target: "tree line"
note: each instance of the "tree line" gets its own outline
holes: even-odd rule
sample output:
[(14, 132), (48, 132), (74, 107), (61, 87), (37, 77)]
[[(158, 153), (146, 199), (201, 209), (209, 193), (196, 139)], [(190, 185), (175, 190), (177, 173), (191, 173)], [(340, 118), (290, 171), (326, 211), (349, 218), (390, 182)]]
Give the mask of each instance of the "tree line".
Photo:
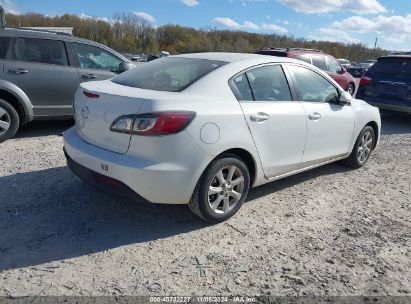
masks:
[(197, 29), (171, 24), (155, 27), (147, 21), (131, 13), (115, 13), (112, 20), (106, 20), (97, 18), (81, 17), (71, 14), (51, 17), (36, 13), (29, 13), (22, 15), (6, 14), (6, 22), (8, 26), (23, 27), (73, 27), (73, 34), (79, 37), (89, 39), (106, 45), (120, 52), (127, 53), (157, 53), (163, 50), (168, 51), (172, 54), (213, 51), (220, 52), (241, 52), (252, 53), (264, 47), (295, 47), (319, 49), (338, 58), (346, 58), (357, 62), (372, 58), (376, 58), (387, 53), (387, 51), (379, 48), (373, 49), (362, 43), (343, 43), (304, 39), (287, 35), (269, 34), (259, 34), (240, 31), (218, 30), (214, 28), (207, 28)]

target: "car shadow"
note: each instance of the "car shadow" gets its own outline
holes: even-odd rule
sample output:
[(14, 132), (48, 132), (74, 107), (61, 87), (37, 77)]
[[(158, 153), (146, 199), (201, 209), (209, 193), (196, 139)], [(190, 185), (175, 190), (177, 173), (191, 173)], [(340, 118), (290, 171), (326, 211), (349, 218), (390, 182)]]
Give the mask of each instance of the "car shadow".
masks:
[(249, 194), (247, 198), (247, 202), (254, 200), (259, 198), (285, 189), (307, 181), (308, 180), (321, 176), (332, 175), (352, 171), (352, 169), (345, 165), (340, 162), (337, 162), (315, 168), (310, 170), (275, 181), (255, 188), (251, 189)]
[(185, 205), (156, 205), (142, 201), (137, 203), (110, 196), (93, 189), (76, 177), (65, 167), (55, 168), (0, 177), (0, 248), (0, 270), (21, 268), (59, 260), (68, 259), (131, 244), (148, 242), (188, 232), (206, 227), (207, 224), (197, 219)]
[(27, 124), (21, 127), (15, 137), (16, 138), (27, 138), (45, 136), (55, 135), (59, 135), (74, 125), (74, 120), (53, 120), (49, 121), (43, 120), (45, 121), (34, 121)]
[[(0, 271), (33, 266), (45, 263), (78, 257), (136, 243), (145, 243), (205, 228), (208, 224), (195, 217), (185, 205), (157, 205), (142, 201), (134, 202), (107, 195), (89, 186), (76, 177), (65, 166), (49, 169), (0, 177), (0, 232)], [(250, 190), (248, 202), (324, 174), (335, 174), (349, 169), (339, 164), (332, 164)]]

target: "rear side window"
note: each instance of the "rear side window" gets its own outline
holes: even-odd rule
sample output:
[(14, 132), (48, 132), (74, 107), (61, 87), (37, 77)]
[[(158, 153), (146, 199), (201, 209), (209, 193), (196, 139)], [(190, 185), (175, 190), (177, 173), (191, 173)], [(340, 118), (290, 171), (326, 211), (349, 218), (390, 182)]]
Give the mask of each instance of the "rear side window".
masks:
[(121, 85), (151, 90), (175, 92), (180, 92), (212, 71), (226, 64), (226, 62), (220, 61), (192, 58), (171, 57), (158, 59), (144, 64), (139, 65), (135, 68), (112, 79), (113, 82)]
[(311, 59), (309, 55), (296, 55), (292, 57), (292, 58), (303, 61), (307, 63), (311, 64)]
[(6, 54), (9, 46), (10, 38), (8, 37), (0, 37), (0, 59), (5, 59)]
[(407, 77), (411, 76), (411, 59), (405, 58), (387, 58), (378, 60), (368, 71), (366, 75), (376, 74), (400, 76), (407, 76)]
[(274, 65), (272, 66), (267, 66), (254, 69), (246, 73), (255, 99), (257, 101), (292, 101), (290, 90), (284, 73), (280, 65)]
[(341, 67), (340, 63), (336, 60), (332, 58), (328, 58), (328, 70), (335, 73), (340, 73), (341, 71)]
[(18, 38), (13, 46), (12, 55), (14, 60), (21, 61), (38, 63), (59, 65), (66, 66), (68, 65), (68, 60), (66, 50), (63, 41), (32, 38)]
[(232, 81), (233, 85), (234, 85), (237, 92), (236, 96), (238, 96), (239, 101), (253, 101), (253, 96), (248, 82), (247, 77), (244, 73), (240, 75), (235, 77)]
[(324, 56), (313, 55), (312, 58), (313, 65), (314, 65), (318, 68), (324, 71), (325, 71), (329, 68), (327, 68), (327, 64)]

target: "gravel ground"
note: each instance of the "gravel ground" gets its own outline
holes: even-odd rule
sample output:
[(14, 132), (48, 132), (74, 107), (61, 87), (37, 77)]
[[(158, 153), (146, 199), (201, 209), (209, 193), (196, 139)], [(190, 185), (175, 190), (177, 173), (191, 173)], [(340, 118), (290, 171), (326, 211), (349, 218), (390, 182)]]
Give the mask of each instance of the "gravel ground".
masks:
[(237, 294), (260, 295), (411, 295), (411, 124), (410, 117), (385, 116), (382, 141), (365, 168), (353, 171), (338, 163), (329, 165), (251, 190), (248, 201), (236, 216), (227, 222), (213, 226), (205, 224), (192, 215), (186, 206), (166, 206), (129, 202), (103, 194), (84, 184), (67, 169), (62, 151), (62, 137), (58, 134), (70, 126), (71, 122), (49, 122), (33, 123), (25, 127), (16, 138), (0, 145), (0, 295), (230, 295)]

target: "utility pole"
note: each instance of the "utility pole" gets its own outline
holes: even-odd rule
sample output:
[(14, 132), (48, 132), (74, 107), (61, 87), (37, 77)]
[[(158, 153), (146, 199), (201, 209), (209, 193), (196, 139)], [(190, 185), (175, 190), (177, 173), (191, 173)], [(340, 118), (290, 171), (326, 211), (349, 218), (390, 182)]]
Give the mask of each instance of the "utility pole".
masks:
[(5, 11), (2, 5), (0, 3), (0, 27), (4, 27), (6, 25), (5, 18)]
[(378, 37), (377, 38), (376, 36), (375, 41), (374, 47), (373, 56), (376, 57), (376, 50), (378, 41)]

